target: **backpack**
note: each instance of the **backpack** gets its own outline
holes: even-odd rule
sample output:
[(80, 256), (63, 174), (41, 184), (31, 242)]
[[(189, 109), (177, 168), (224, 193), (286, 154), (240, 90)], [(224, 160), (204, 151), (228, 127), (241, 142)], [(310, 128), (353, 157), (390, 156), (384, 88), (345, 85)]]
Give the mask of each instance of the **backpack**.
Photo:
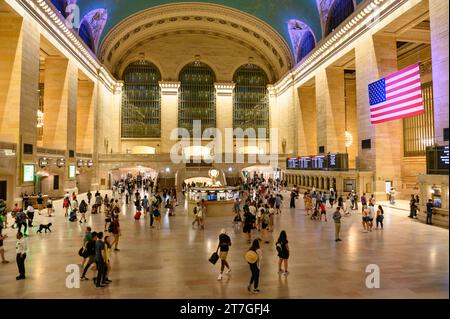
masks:
[(270, 218), (268, 213), (266, 211), (263, 216), (263, 220), (265, 224), (269, 224), (270, 222)]
[(198, 212), (196, 205), (193, 209), (193, 214), (196, 215), (197, 215), (197, 211)]
[(245, 255), (245, 259), (249, 264), (253, 264), (257, 262), (258, 258), (258, 256), (256, 252), (252, 250), (248, 250)]

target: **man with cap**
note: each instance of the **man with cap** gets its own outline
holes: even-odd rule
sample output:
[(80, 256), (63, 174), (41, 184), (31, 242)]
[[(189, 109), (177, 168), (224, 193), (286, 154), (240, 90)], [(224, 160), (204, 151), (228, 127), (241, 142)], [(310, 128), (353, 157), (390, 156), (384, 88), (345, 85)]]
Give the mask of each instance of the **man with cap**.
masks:
[(230, 237), (226, 234), (226, 230), (222, 228), (220, 236), (219, 237), (219, 241), (218, 250), (220, 250), (219, 256), (221, 261), (221, 269), (220, 273), (218, 277), (218, 280), (222, 280), (222, 279), (223, 272), (226, 266), (228, 269), (226, 273), (227, 274), (231, 273), (231, 269), (226, 259), (228, 254), (229, 248), (231, 245), (231, 241)]

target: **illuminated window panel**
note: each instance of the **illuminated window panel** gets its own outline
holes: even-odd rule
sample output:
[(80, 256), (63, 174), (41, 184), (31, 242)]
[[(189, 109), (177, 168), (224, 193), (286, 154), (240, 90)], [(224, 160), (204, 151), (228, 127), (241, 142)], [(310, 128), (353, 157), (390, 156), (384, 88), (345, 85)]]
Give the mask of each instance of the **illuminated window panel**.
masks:
[(179, 102), (178, 119), (179, 127), (187, 129), (192, 137), (193, 123), (194, 120), (201, 120), (202, 130), (216, 127), (216, 108), (215, 89), (214, 84), (216, 80), (215, 74), (209, 66), (201, 62), (197, 61), (185, 66), (180, 73), (179, 79), (181, 83), (180, 85)]
[(327, 35), (331, 33), (349, 16), (353, 13), (354, 7), (353, 0), (335, 0), (330, 10), (326, 26), (326, 30), (325, 35)]
[(252, 128), (257, 132), (258, 128), (262, 128), (266, 129), (266, 135), (269, 136), (269, 100), (267, 87), (268, 83), (268, 78), (266, 74), (259, 66), (252, 64), (248, 64), (239, 68), (235, 73), (233, 79), (235, 86), (233, 97), (233, 127), (245, 129)]
[(161, 135), (161, 126), (160, 122), (161, 108), (161, 96), (159, 82), (162, 76), (156, 66), (149, 62), (145, 61), (140, 61), (130, 64), (126, 69), (123, 76), (124, 83), (125, 81), (122, 108), (122, 138), (159, 138)]

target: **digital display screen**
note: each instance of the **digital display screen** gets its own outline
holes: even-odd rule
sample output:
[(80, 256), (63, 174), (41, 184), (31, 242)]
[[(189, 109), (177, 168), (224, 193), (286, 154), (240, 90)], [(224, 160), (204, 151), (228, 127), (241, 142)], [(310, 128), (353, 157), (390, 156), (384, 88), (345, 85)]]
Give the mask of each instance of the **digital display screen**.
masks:
[(23, 174), (23, 182), (34, 182), (34, 174), (35, 168), (33, 164), (26, 164), (24, 165)]
[(289, 158), (287, 161), (287, 169), (304, 170), (325, 170), (344, 171), (348, 171), (348, 154), (329, 154), (327, 155), (305, 156), (297, 158)]
[(446, 146), (438, 148), (437, 157), (437, 168), (439, 169), (443, 169), (448, 170), (449, 168), (449, 146)]
[(76, 169), (75, 165), (70, 165), (69, 168), (69, 178), (73, 179), (74, 178), (76, 177)]
[(287, 168), (290, 169), (298, 169), (299, 167), (299, 163), (298, 158), (288, 158), (287, 163)]
[(449, 146), (427, 147), (426, 157), (427, 169), (427, 174), (431, 174), (446, 175), (448, 174), (449, 166)]

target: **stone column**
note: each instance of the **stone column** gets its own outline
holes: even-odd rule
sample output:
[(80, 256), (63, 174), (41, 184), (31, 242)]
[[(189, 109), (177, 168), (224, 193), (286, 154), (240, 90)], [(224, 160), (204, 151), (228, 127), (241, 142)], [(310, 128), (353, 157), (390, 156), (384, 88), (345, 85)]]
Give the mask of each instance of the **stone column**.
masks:
[[(401, 185), (401, 162), (403, 155), (403, 136), (402, 121), (398, 120), (374, 125), (371, 124), (368, 90), (368, 85), (376, 81), (397, 71), (397, 55), (396, 40), (395, 36), (388, 36), (374, 35), (372, 38), (368, 37), (360, 40), (355, 47), (356, 80), (357, 100), (357, 109), (359, 156), (358, 164), (361, 171), (372, 171), (374, 174), (374, 187), (373, 191), (380, 200), (386, 198), (385, 191), (385, 180), (391, 180), (397, 192), (397, 199), (400, 195)], [(371, 139), (371, 149), (362, 149), (361, 144), (361, 140)]]
[(44, 83), (45, 87), (44, 100), (44, 107), (45, 121), (43, 129), (43, 147), (62, 150), (67, 150), (68, 133), (68, 117), (69, 87), (69, 59), (61, 57), (49, 57), (45, 59), (45, 76)]
[(225, 151), (225, 128), (233, 128), (233, 93), (235, 85), (234, 83), (215, 83), (216, 95), (216, 123), (218, 129), (222, 135), (222, 153), (226, 152)]
[(76, 151), (79, 153), (93, 153), (94, 135), (94, 83), (90, 81), (86, 80), (87, 81), (79, 81), (78, 84), (77, 109), (77, 127), (76, 131), (77, 135), (76, 144)]
[(435, 135), (437, 144), (449, 144), (443, 141), (443, 128), (449, 128), (449, 72), (448, 74), (449, 65), (449, 2), (440, 0), (429, 0), (429, 8), (431, 37), (432, 59), (433, 87), (434, 109)]
[(298, 133), (299, 155), (312, 155), (318, 153), (317, 140), (317, 112), (316, 105), (315, 86), (303, 86), (297, 89), (298, 93), (299, 103), (299, 110)]
[(177, 141), (170, 141), (170, 135), (172, 130), (178, 127), (178, 97), (180, 82), (168, 82), (160, 81), (161, 93), (161, 153), (170, 153), (172, 146)]
[(344, 70), (339, 68), (330, 67), (316, 72), (316, 98), (317, 120), (317, 147), (325, 146), (325, 152), (337, 153), (345, 153), (345, 143), (344, 139), (345, 125), (345, 97)]

